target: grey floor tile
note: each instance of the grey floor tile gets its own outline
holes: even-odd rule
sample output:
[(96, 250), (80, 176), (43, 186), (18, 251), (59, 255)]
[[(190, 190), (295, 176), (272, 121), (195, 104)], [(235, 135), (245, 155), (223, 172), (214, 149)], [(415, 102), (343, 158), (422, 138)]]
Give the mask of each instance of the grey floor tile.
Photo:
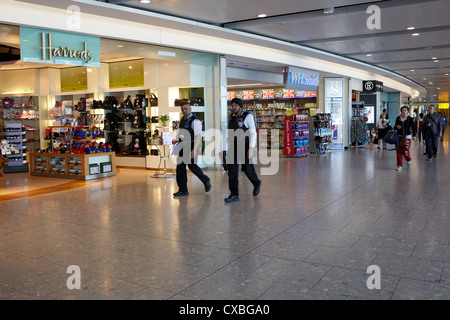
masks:
[(232, 273), (218, 271), (181, 292), (184, 295), (197, 299), (228, 300), (249, 300), (256, 299), (274, 285), (274, 282), (263, 280), (249, 276), (230, 274)]
[(300, 286), (304, 288), (312, 288), (326, 273), (331, 267), (327, 266), (304, 262), (277, 258), (273, 258), (253, 272), (251, 276), (269, 281)]
[(423, 281), (412, 279), (402, 278), (399, 283), (393, 295), (392, 299), (397, 300), (450, 300), (450, 285), (446, 284), (437, 283), (432, 281)]
[(384, 253), (380, 253), (372, 264), (380, 267), (382, 273), (390, 275), (403, 277), (427, 281), (438, 281), (440, 280), (443, 267), (443, 262), (436, 261), (417, 257), (409, 257)]
[(368, 250), (354, 249), (348, 249), (336, 247), (332, 247), (322, 246), (304, 261), (315, 263), (323, 264), (329, 266), (338, 266), (346, 268), (351, 268), (365, 271), (370, 266), (377, 255), (377, 252)]
[(346, 300), (346, 295), (342, 294), (339, 292), (335, 293), (308, 288), (304, 288), (294, 285), (287, 284), (283, 283), (277, 283), (269, 289), (262, 295), (257, 300)]
[(338, 294), (358, 298), (372, 300), (389, 300), (393, 294), (400, 277), (390, 276), (380, 273), (380, 288), (374, 288), (370, 289), (368, 286), (368, 281), (373, 284), (371, 276), (374, 274), (362, 271), (337, 267), (334, 267), (312, 288), (321, 292), (325, 292), (336, 295)]

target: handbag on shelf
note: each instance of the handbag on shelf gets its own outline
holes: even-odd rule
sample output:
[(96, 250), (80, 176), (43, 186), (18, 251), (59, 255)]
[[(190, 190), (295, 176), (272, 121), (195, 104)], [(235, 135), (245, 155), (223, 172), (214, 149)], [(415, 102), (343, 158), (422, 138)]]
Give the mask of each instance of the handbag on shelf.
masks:
[(150, 96), (150, 106), (158, 106), (158, 97), (153, 93), (151, 93)]
[(197, 97), (192, 97), (194, 98), (190, 98), (190, 105), (195, 106), (204, 106), (204, 102), (203, 98)]

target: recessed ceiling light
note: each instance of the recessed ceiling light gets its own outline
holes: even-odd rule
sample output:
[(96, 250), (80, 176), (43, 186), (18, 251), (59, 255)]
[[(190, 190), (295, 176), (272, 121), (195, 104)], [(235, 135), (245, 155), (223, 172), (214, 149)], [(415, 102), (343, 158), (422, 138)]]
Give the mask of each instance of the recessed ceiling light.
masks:
[(366, 54), (366, 56), (370, 57), (371, 56), (373, 55), (371, 54)]
[(427, 80), (427, 78), (423, 78), (423, 80)]
[(437, 87), (438, 90), (440, 90), (440, 87)]
[(407, 30), (414, 30), (416, 28), (414, 27), (408, 27)]
[(118, 45), (117, 47), (121, 48), (125, 46), (122, 45)]
[(132, 66), (129, 66), (129, 69), (132, 69)]
[(262, 13), (257, 15), (258, 18), (262, 18), (267, 17), (267, 14)]
[(448, 76), (450, 74), (447, 73), (444, 75)]
[(92, 72), (92, 69), (89, 68), (88, 67), (87, 72)]
[(412, 69), (409, 71), (413, 72), (416, 70)]
[(435, 63), (439, 62), (439, 60), (435, 60), (432, 62), (437, 62)]
[(325, 8), (323, 11), (324, 14), (330, 14), (334, 13), (334, 7), (329, 7), (331, 8)]
[(437, 57), (433, 57), (430, 59), (434, 60), (438, 58)]
[(184, 63), (188, 63), (189, 62), (185, 60)]
[(140, 0), (140, 3), (147, 4), (151, 3), (151, 0)]
[(158, 55), (164, 56), (175, 57), (176, 57), (176, 53), (175, 52), (165, 51), (158, 50)]
[(430, 82), (428, 83), (432, 85), (433, 83), (434, 82)]
[(250, 65), (245, 65), (243, 66), (248, 67)]
[(413, 33), (412, 36), (419, 36), (421, 34), (419, 33)]

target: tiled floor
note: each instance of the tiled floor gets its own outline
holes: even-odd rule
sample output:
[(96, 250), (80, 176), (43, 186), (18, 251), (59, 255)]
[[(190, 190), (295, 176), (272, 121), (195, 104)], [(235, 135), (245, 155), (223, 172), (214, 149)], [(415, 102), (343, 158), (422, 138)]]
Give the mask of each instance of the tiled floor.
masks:
[[(253, 198), (251, 185), (244, 176), (240, 176), (241, 202), (227, 204), (222, 201), (228, 194), (226, 172), (207, 170), (213, 186), (209, 193), (205, 193), (199, 179), (189, 176), (189, 197), (173, 199), (172, 194), (177, 189), (174, 179), (153, 179), (151, 171), (122, 169), (116, 177), (93, 181), (67, 190), (62, 183), (59, 191), (0, 202), (0, 299), (250, 299), (450, 299), (450, 211), (449, 207), (450, 165), (447, 141), (441, 144), (437, 161), (427, 162), (423, 154), (424, 146), (413, 142), (413, 167), (395, 172), (395, 151), (379, 151), (375, 148), (334, 152), (329, 156), (312, 155), (302, 159), (282, 159), (279, 172), (274, 176), (260, 176), (263, 182), (261, 194)], [(0, 181), (2, 188), (18, 185), (20, 181), (35, 186), (54, 186), (47, 178), (29, 177), (24, 174), (6, 174)], [(81, 289), (69, 290), (67, 269), (71, 264), (81, 267)], [(367, 270), (372, 264), (381, 268), (380, 289), (368, 289), (367, 284), (370, 275)]]

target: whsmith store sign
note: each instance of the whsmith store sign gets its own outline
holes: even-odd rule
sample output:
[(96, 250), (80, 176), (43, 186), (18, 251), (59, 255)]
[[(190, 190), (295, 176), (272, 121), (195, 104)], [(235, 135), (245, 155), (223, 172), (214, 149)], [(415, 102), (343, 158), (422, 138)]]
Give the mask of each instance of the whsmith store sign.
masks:
[(301, 90), (308, 91), (316, 91), (319, 84), (319, 73), (317, 72), (307, 70), (295, 67), (290, 66), (287, 71), (285, 75), (285, 89)]
[(21, 61), (40, 63), (69, 65), (95, 67), (100, 67), (100, 38), (90, 36), (47, 30), (25, 27), (20, 27), (20, 47)]

